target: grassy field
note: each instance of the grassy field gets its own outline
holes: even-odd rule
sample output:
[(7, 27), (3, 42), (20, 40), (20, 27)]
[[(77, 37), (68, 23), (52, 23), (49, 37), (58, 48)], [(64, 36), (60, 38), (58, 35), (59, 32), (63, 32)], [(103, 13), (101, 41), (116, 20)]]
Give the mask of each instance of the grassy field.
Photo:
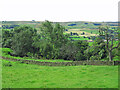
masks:
[(87, 38), (71, 38), (74, 40), (90, 40)]
[(82, 66), (64, 66), (56, 67), (42, 66), (26, 64), (22, 64), (18, 62), (10, 62), (13, 65), (11, 66), (3, 66), (6, 65), (10, 61), (2, 60), (3, 64), (2, 71), (2, 87), (5, 88), (118, 88), (118, 66)]
[[(80, 30), (86, 32), (87, 32), (93, 34), (98, 34), (100, 32), (98, 30), (94, 30), (90, 29), (92, 30)], [(93, 33), (91, 33), (91, 32), (92, 32)]]
[[(67, 29), (69, 30), (64, 32), (64, 33), (69, 34), (72, 32), (72, 33), (76, 33), (80, 36), (97, 36), (96, 32), (97, 34), (98, 32), (98, 30), (88, 29), (90, 30), (86, 29)], [(86, 34), (82, 35), (80, 35), (84, 32)], [(92, 31), (92, 35), (91, 33)]]
[[(82, 36), (71, 36), (71, 39), (76, 40), (89, 40), (87, 37), (85, 38)], [(75, 38), (78, 37), (80, 38)]]

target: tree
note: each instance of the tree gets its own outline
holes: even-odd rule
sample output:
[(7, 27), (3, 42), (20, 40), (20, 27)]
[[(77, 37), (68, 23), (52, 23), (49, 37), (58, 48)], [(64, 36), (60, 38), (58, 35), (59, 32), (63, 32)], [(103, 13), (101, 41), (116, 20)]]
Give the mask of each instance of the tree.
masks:
[(33, 28), (29, 26), (22, 26), (14, 28), (14, 36), (12, 38), (12, 43), (11, 48), (13, 51), (13, 53), (14, 55), (23, 56), (27, 55), (28, 52), (30, 52), (34, 51), (34, 47), (32, 46), (33, 38), (36, 34), (36, 30)]
[(112, 55), (112, 51), (117, 48), (119, 47), (120, 43), (119, 41), (118, 43), (115, 47), (114, 44), (116, 39), (118, 38), (118, 42), (120, 39), (118, 37), (119, 33), (117, 29), (117, 31), (115, 30), (110, 30), (109, 27), (105, 26), (107, 27), (99, 27), (99, 35), (103, 37), (105, 37), (106, 43), (104, 45), (106, 46), (108, 54), (109, 54), (109, 61), (112, 61), (113, 56)]
[(50, 42), (54, 45), (55, 49), (56, 47), (60, 47), (62, 44), (67, 42), (69, 40), (66, 38), (70, 37), (68, 35), (64, 35), (63, 33), (65, 29), (64, 27), (57, 23), (55, 25), (51, 23), (53, 22), (46, 21), (43, 23), (42, 22), (41, 30), (41, 34), (43, 38), (44, 39), (48, 40)]
[(13, 37), (13, 33), (12, 30), (9, 31), (5, 29), (3, 29), (2, 32), (2, 47), (11, 48), (11, 41), (12, 43), (11, 38)]
[[(58, 58), (59, 54), (59, 48), (63, 45), (68, 42), (68, 39), (66, 38), (70, 37), (68, 35), (64, 35), (63, 33), (65, 29), (64, 27), (57, 23), (55, 24), (51, 23), (53, 22), (46, 21), (44, 22), (43, 22), (40, 29), (41, 29), (41, 33), (39, 34), (41, 34), (41, 38), (40, 43), (41, 41), (40, 47), (40, 51), (42, 56), (45, 57), (52, 58), (53, 59)], [(48, 45), (49, 47), (49, 52), (48, 49)]]
[(88, 43), (84, 41), (79, 40), (77, 41), (72, 41), (74, 42), (70, 41), (66, 44), (61, 47), (60, 50), (60, 57), (61, 57), (66, 60), (86, 60), (86, 56), (85, 56), (84, 52), (87, 48), (88, 47)]
[(62, 45), (62, 46), (59, 51), (60, 51), (59, 58), (66, 60), (75, 60), (75, 56), (76, 56), (78, 50), (76, 49), (78, 49), (77, 46), (74, 45), (72, 41), (67, 42), (66, 44)]
[(87, 55), (87, 60), (99, 60), (107, 57), (106, 46), (105, 48), (104, 42), (105, 44), (104, 40), (99, 37), (96, 37), (96, 38), (91, 46), (88, 47), (85, 51), (86, 57)]

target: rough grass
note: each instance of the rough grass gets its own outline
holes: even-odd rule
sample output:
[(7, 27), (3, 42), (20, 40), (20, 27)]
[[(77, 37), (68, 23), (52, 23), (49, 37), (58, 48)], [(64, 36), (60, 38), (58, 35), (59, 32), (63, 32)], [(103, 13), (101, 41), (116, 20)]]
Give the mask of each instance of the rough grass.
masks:
[(5, 88), (118, 88), (118, 66), (82, 66), (66, 66), (56, 67), (42, 66), (26, 64), (20, 64), (19, 62), (9, 62), (12, 64), (12, 66), (4, 66), (5, 63), (10, 63), (7, 61), (3, 60), (2, 75), (2, 87)]

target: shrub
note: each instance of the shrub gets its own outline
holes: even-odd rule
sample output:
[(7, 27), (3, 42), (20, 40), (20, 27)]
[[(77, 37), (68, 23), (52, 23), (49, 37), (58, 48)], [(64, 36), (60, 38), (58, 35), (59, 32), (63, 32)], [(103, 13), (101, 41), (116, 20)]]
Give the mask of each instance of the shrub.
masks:
[(22, 27), (18, 27), (14, 28), (14, 37), (12, 37), (12, 40), (11, 47), (13, 51), (13, 54), (23, 57), (24, 56), (29, 52), (32, 52), (34, 48), (33, 48), (32, 44), (34, 40), (33, 39), (33, 38), (36, 34), (36, 29), (33, 28), (29, 26), (20, 26)]
[(10, 62), (3, 63), (3, 66), (6, 66), (11, 67), (12, 65), (12, 63), (11, 62)]
[(78, 61), (83, 60), (87, 60), (86, 56), (84, 55), (80, 52), (79, 51), (76, 55), (76, 58), (74, 58)]

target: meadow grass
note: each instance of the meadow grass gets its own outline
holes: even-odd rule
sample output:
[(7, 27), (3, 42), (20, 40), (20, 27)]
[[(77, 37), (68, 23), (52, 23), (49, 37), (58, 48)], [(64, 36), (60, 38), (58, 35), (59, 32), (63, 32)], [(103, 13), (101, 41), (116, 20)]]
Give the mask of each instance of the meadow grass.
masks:
[[(14, 62), (10, 61), (2, 60), (3, 64), (2, 62), (2, 87), (5, 88), (118, 88), (118, 66), (94, 66), (90, 65), (82, 66), (84, 65), (78, 66), (42, 66), (27, 64), (23, 64), (18, 62)], [(12, 66), (3, 66), (7, 63), (11, 63)]]

